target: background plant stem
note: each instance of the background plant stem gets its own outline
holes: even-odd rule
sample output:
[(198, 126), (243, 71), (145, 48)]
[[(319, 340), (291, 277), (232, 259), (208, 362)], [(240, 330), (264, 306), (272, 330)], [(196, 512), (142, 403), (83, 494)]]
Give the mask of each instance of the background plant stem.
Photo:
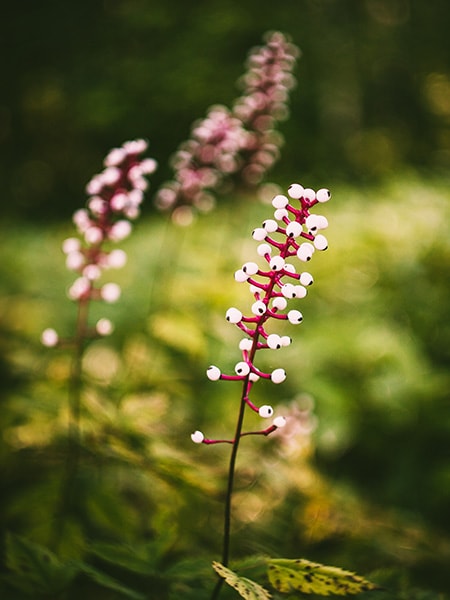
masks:
[(70, 511), (73, 505), (73, 492), (80, 458), (81, 442), (80, 419), (81, 410), (82, 364), (87, 333), (89, 305), (89, 298), (79, 300), (75, 338), (74, 336), (74, 354), (72, 359), (68, 395), (68, 406), (69, 410), (68, 423), (68, 437), (64, 471), (57, 503), (53, 535), (52, 546), (57, 550), (63, 538), (65, 517)]

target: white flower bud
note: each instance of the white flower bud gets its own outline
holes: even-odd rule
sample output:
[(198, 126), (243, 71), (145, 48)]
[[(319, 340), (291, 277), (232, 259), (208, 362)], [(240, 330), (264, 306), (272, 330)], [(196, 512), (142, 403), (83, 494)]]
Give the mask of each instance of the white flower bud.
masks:
[(293, 238), (297, 238), (302, 233), (303, 229), (301, 224), (296, 221), (292, 221), (287, 225), (286, 230), (286, 235), (289, 237)]
[(281, 344), (283, 347), (287, 347), (288, 346), (292, 343), (292, 339), (288, 336), (282, 336), (281, 339)]
[(311, 274), (307, 272), (302, 272), (300, 276), (300, 283), (304, 286), (308, 286), (312, 284), (314, 280)]
[(305, 188), (303, 192), (303, 197), (310, 202), (316, 199), (316, 194), (314, 190), (310, 188)]
[(252, 313), (256, 315), (256, 316), (260, 316), (264, 314), (266, 312), (267, 308), (267, 307), (264, 302), (260, 301), (256, 301), (251, 307)]
[(109, 319), (105, 318), (102, 318), (97, 322), (95, 327), (98, 334), (104, 336), (109, 335), (113, 332), (114, 327), (112, 323)]
[(239, 269), (234, 273), (234, 277), (237, 282), (244, 282), (248, 280), (249, 276), (242, 270), (244, 269)]
[(66, 265), (67, 269), (76, 271), (82, 268), (85, 262), (85, 257), (81, 252), (75, 251), (73, 252), (69, 252), (66, 257)]
[(96, 175), (90, 180), (86, 186), (86, 190), (87, 194), (92, 195), (98, 194), (101, 190), (103, 186), (103, 183), (99, 175)]
[(100, 243), (103, 239), (103, 230), (98, 227), (91, 226), (84, 233), (85, 240), (87, 244), (94, 245)]
[(282, 221), (283, 219), (288, 217), (289, 214), (287, 210), (283, 208), (279, 208), (281, 209), (276, 209), (274, 212), (274, 216), (278, 221)]
[(88, 203), (88, 207), (91, 212), (92, 213), (97, 216), (99, 216), (105, 213), (107, 209), (107, 202), (100, 197), (96, 196), (92, 196), (94, 197), (91, 197)]
[(235, 373), (240, 376), (245, 376), (249, 374), (250, 372), (250, 367), (247, 362), (241, 361), (235, 365)]
[(208, 379), (212, 381), (216, 381), (220, 379), (221, 375), (221, 371), (220, 370), (217, 366), (211, 365), (207, 370), (207, 375)]
[(127, 256), (125, 252), (121, 249), (113, 249), (107, 257), (107, 266), (113, 268), (121, 268), (125, 265), (127, 260)]
[(62, 245), (62, 249), (65, 254), (69, 254), (73, 252), (77, 252), (80, 248), (81, 247), (81, 243), (79, 239), (75, 238), (68, 238), (64, 240)]
[(273, 425), (277, 427), (278, 428), (283, 428), (286, 424), (286, 418), (282, 416), (277, 416), (273, 421)]
[(286, 378), (286, 373), (284, 369), (280, 368), (278, 368), (273, 371), (271, 375), (271, 380), (276, 384), (282, 383)]
[(270, 261), (270, 268), (274, 271), (278, 271), (282, 270), (285, 264), (285, 259), (280, 256), (274, 256)]
[(69, 298), (73, 300), (78, 300), (84, 295), (88, 293), (91, 287), (90, 281), (84, 277), (80, 277), (75, 280), (70, 288), (69, 287), (68, 294)]
[(278, 228), (278, 225), (276, 221), (271, 219), (268, 219), (263, 222), (263, 226), (264, 230), (270, 233), (276, 232)]
[(326, 250), (328, 247), (328, 242), (325, 236), (324, 236), (320, 234), (315, 237), (314, 242), (313, 242), (316, 249), (321, 250)]
[(280, 209), (284, 208), (289, 204), (289, 200), (288, 199), (285, 195), (279, 194), (273, 198), (272, 202), (272, 206), (275, 208)]
[(286, 308), (287, 304), (287, 300), (283, 297), (275, 297), (272, 302), (273, 309), (274, 308), (275, 308), (279, 310), (283, 310)]
[(267, 345), (272, 349), (277, 349), (281, 348), (282, 344), (281, 337), (277, 334), (270, 334), (267, 339)]
[(317, 200), (322, 203), (327, 201), (331, 198), (331, 194), (329, 190), (325, 188), (322, 188), (317, 191), (316, 196)]
[(194, 443), (198, 444), (202, 443), (204, 439), (204, 435), (201, 431), (197, 430), (191, 434), (191, 438)]
[(92, 281), (96, 280), (100, 278), (102, 272), (99, 266), (95, 264), (89, 264), (84, 268), (82, 273), (84, 277)]
[(111, 228), (109, 232), (109, 239), (117, 242), (123, 240), (131, 234), (132, 226), (130, 222), (126, 220), (120, 220), (115, 223)]
[(257, 273), (259, 269), (258, 265), (254, 262), (246, 262), (242, 267), (242, 269), (246, 274), (250, 275), (254, 275)]
[(257, 241), (263, 241), (266, 237), (267, 233), (265, 229), (261, 228), (256, 228), (252, 233), (252, 237)]
[(312, 244), (308, 242), (303, 242), (299, 247), (297, 251), (297, 257), (302, 261), (306, 262), (310, 260), (313, 254), (315, 249), (313, 245)]
[(253, 343), (251, 339), (247, 338), (243, 338), (240, 342), (239, 345), (239, 349), (242, 351), (250, 351), (252, 347)]
[(126, 156), (126, 151), (122, 148), (113, 148), (104, 159), (104, 165), (107, 167), (116, 166), (123, 162)]
[(301, 312), (297, 310), (290, 310), (287, 315), (288, 317), (289, 322), (293, 324), (298, 324), (302, 322), (303, 318), (303, 316)]
[(51, 328), (47, 328), (42, 332), (41, 337), (41, 342), (44, 346), (49, 347), (54, 347), (58, 344), (59, 340), (59, 336), (55, 330)]
[(257, 247), (257, 251), (258, 255), (263, 256), (268, 255), (266, 254), (270, 255), (272, 251), (272, 247), (268, 244), (265, 243), (261, 244)]
[(117, 183), (120, 178), (121, 174), (121, 170), (114, 166), (106, 168), (99, 176), (102, 182), (106, 185), (111, 186)]
[(121, 294), (121, 289), (119, 285), (115, 283), (107, 283), (101, 288), (100, 292), (102, 299), (109, 303), (113, 303), (117, 301)]
[(304, 298), (307, 294), (307, 290), (304, 286), (300, 285), (295, 285), (294, 288), (294, 296), (292, 297), (299, 298)]
[(290, 299), (295, 297), (295, 287), (292, 283), (287, 283), (282, 286), (281, 291), (284, 297)]
[(262, 418), (270, 418), (273, 414), (273, 408), (269, 405), (264, 405), (259, 408), (258, 413)]
[(74, 213), (72, 218), (74, 223), (77, 227), (79, 231), (83, 232), (91, 225), (91, 221), (89, 217), (88, 211), (85, 209), (79, 209)]
[(296, 272), (295, 266), (291, 264), (285, 264), (284, 269), (287, 272), (293, 274), (297, 273)]
[(297, 183), (291, 184), (288, 190), (288, 194), (291, 198), (295, 199), (299, 199), (303, 196), (304, 190), (303, 186)]
[(142, 173), (147, 175), (152, 174), (156, 170), (158, 165), (156, 160), (155, 160), (151, 158), (146, 158), (148, 159), (143, 160), (140, 165)]
[(235, 324), (239, 323), (242, 319), (242, 313), (237, 308), (233, 307), (232, 307), (227, 310), (226, 315), (226, 320), (231, 323)]
[(110, 202), (110, 206), (113, 211), (123, 211), (124, 209), (128, 204), (128, 197), (125, 193), (121, 192), (117, 192), (111, 199)]

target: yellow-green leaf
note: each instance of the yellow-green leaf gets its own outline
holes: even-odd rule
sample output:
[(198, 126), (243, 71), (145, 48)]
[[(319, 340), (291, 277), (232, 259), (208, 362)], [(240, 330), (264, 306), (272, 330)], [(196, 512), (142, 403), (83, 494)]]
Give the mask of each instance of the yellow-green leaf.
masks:
[(354, 594), (377, 589), (376, 585), (353, 573), (337, 567), (324, 565), (303, 559), (268, 559), (268, 573), (269, 581), (277, 591), (285, 593), (297, 591), (307, 594), (332, 595), (343, 595)]
[(244, 577), (241, 577), (220, 563), (216, 562), (213, 562), (213, 569), (232, 587), (246, 600), (269, 600), (271, 596), (267, 590), (257, 583)]

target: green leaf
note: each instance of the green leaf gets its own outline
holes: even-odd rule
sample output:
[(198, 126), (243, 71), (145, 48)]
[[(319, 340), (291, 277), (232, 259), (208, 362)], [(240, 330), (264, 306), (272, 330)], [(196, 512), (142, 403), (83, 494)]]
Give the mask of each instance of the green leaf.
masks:
[(269, 600), (271, 596), (267, 590), (252, 580), (239, 576), (235, 573), (221, 564), (214, 561), (213, 566), (214, 570), (232, 587), (246, 600)]
[(28, 593), (49, 594), (57, 594), (66, 589), (78, 572), (78, 567), (70, 562), (61, 562), (51, 551), (44, 547), (18, 536), (8, 535), (6, 541), (6, 565), (11, 572), (9, 578), (9, 583), (18, 589)]
[[(156, 555), (155, 548), (142, 546), (133, 547), (131, 546), (103, 543), (97, 543), (90, 546), (90, 551), (98, 557), (107, 562), (125, 569), (140, 575), (146, 576), (155, 574), (154, 556)], [(153, 556), (149, 551), (153, 548)]]
[(341, 595), (354, 594), (377, 589), (376, 585), (353, 573), (334, 566), (328, 566), (302, 559), (268, 559), (268, 573), (269, 581), (277, 591), (285, 593), (297, 591), (307, 594), (331, 595), (329, 594)]
[(133, 600), (145, 600), (146, 596), (143, 595), (120, 583), (120, 582), (106, 574), (84, 563), (79, 562), (78, 565), (82, 572), (100, 586), (117, 592)]

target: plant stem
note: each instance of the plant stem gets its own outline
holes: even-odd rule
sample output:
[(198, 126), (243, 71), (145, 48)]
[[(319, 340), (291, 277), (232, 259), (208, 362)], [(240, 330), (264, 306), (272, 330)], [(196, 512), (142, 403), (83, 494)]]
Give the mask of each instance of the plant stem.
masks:
[[(228, 478), (224, 512), (223, 542), (222, 557), (222, 564), (227, 567), (229, 562), (231, 530), (231, 515), (232, 501), (236, 464), (240, 440), (242, 436), (242, 431), (245, 413), (245, 409), (247, 405), (246, 400), (250, 382), (248, 375), (243, 383), (243, 387), (235, 434), (229, 461)], [(224, 583), (224, 579), (220, 576), (212, 593), (211, 600), (216, 600)], [(255, 336), (251, 350), (249, 354), (250, 360), (252, 362), (257, 348), (258, 336)]]
[(69, 416), (68, 421), (68, 440), (67, 445), (65, 467), (57, 504), (55, 525), (53, 533), (53, 547), (57, 549), (63, 537), (64, 521), (64, 516), (70, 509), (73, 497), (73, 491), (79, 464), (81, 444), (80, 419), (81, 405), (82, 371), (82, 362), (84, 353), (88, 322), (89, 299), (79, 300), (75, 335), (74, 340), (74, 354), (72, 360), (69, 382), (68, 399)]
[[(222, 564), (228, 567), (230, 550), (231, 524), (231, 511), (236, 462), (242, 430), (246, 404), (245, 399), (247, 393), (248, 377), (244, 383), (235, 435), (230, 456), (228, 475), (228, 479), (226, 495), (224, 513), (223, 537)], [(224, 581), (220, 576), (212, 593), (211, 600), (217, 600)]]

